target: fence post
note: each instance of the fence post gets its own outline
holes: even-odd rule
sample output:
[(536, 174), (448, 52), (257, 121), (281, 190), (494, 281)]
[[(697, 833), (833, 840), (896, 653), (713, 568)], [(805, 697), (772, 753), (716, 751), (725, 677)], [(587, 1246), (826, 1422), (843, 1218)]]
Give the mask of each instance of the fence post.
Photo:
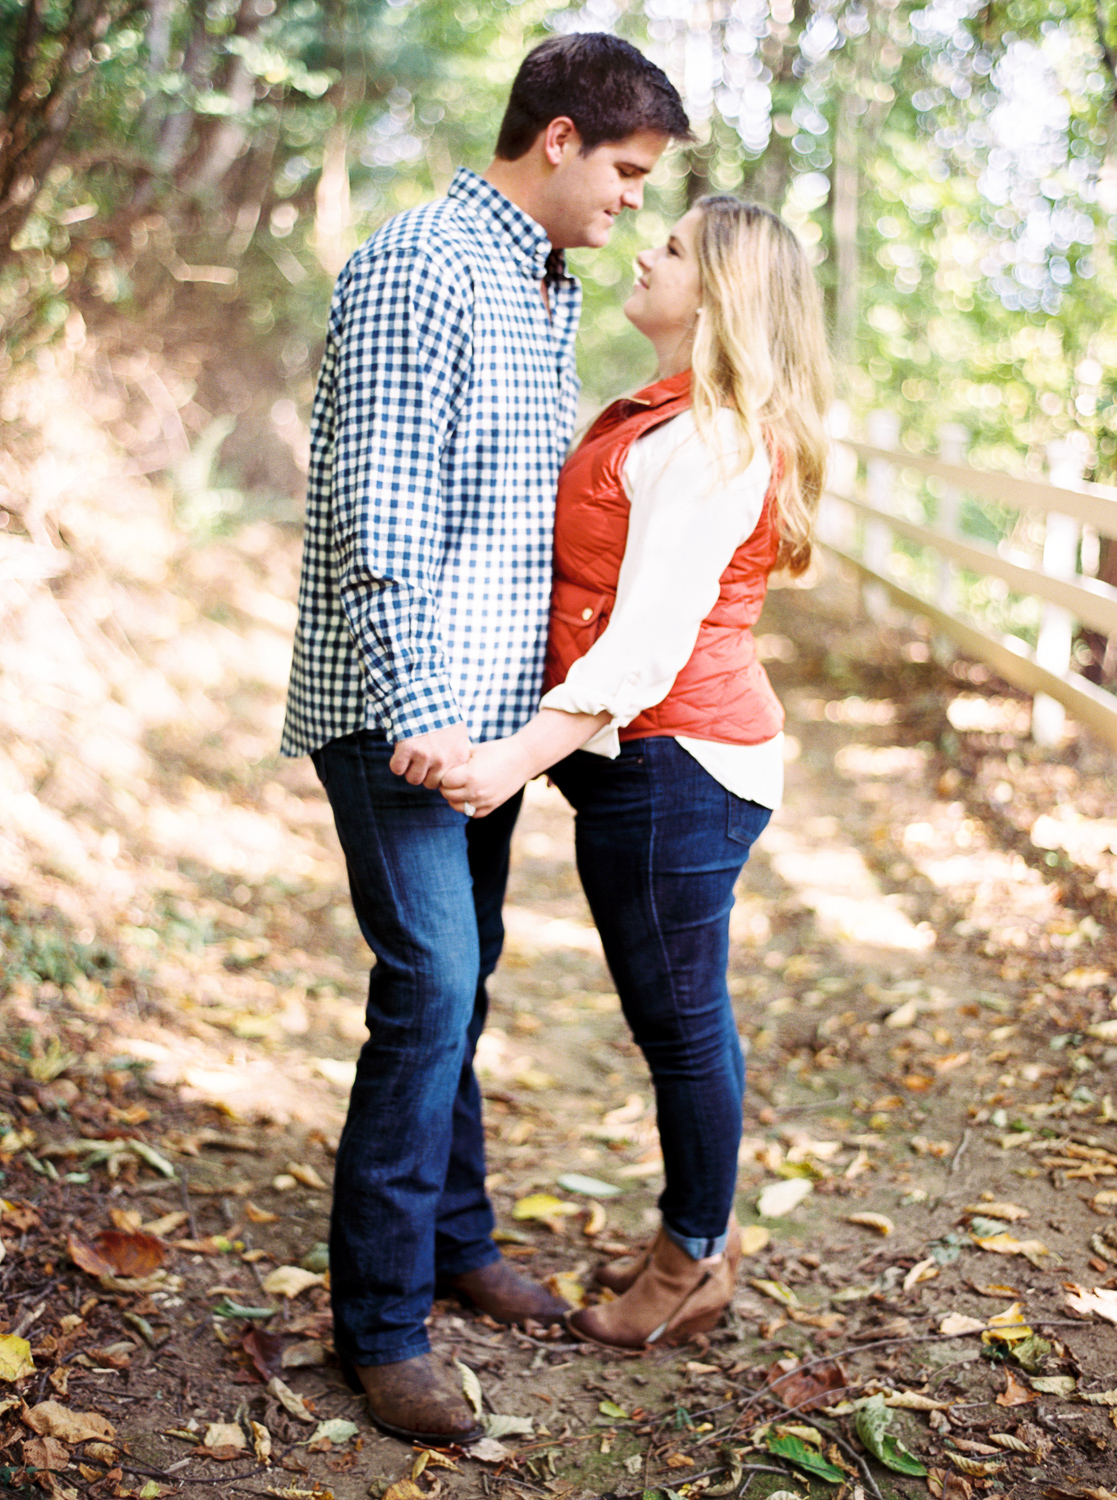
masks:
[[(957, 423), (946, 423), (941, 426), (939, 433), (940, 456), (948, 463), (964, 464), (970, 436), (968, 429)], [(936, 582), (936, 602), (945, 614), (954, 615), (956, 608), (956, 568), (951, 559), (944, 555), (938, 560)], [(936, 519), (938, 528), (945, 536), (956, 537), (959, 531), (960, 493), (956, 485), (947, 483), (937, 506)], [(956, 654), (950, 638), (940, 634), (934, 640), (934, 654), (939, 663), (947, 663), (953, 660)]]
[[(1037, 664), (1062, 677), (1069, 671), (1073, 639), (1074, 620), (1070, 612), (1061, 606), (1044, 603), (1035, 656)], [(1054, 577), (1068, 579), (1075, 577), (1080, 527), (1075, 518), (1049, 510), (1046, 520), (1043, 560), (1044, 571)], [(1037, 694), (1033, 699), (1032, 734), (1037, 744), (1050, 747), (1058, 743), (1065, 729), (1065, 710), (1062, 704), (1045, 694)], [(1068, 488), (1076, 487), (1082, 476), (1083, 456), (1077, 445), (1065, 440), (1047, 444), (1049, 476), (1053, 484)]]
[[(866, 471), (868, 501), (876, 510), (886, 515), (893, 510), (894, 466), (889, 460), (875, 458), (868, 460)], [(866, 566), (880, 576), (888, 572), (892, 535), (891, 530), (883, 520), (869, 520), (865, 527), (863, 559)], [(867, 422), (869, 441), (875, 447), (892, 450), (898, 446), (900, 428), (899, 413), (887, 409), (870, 412)], [(887, 615), (888, 595), (881, 585), (869, 581), (863, 586), (862, 596), (866, 612), (873, 621), (882, 622)]]

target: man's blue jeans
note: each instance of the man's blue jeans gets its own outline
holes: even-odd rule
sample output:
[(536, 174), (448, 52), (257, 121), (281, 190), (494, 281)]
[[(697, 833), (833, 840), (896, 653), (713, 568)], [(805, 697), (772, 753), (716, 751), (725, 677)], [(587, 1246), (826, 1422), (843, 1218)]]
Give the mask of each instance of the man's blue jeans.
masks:
[(422, 1354), (430, 1347), (424, 1322), (431, 1309), (436, 1277), (462, 1274), (498, 1259), (492, 1210), (484, 1188), (485, 1165), (480, 1092), (471, 1062), (488, 1010), (484, 983), (495, 967), (504, 940), (501, 913), (519, 796), (486, 819), (468, 822), (436, 792), (412, 786), (388, 770), (392, 747), (381, 733), (362, 731), (330, 742), (312, 755), (330, 801), (346, 862), (355, 914), (377, 961), (370, 974), (366, 1020), (370, 1036), (361, 1051), (337, 1158), (330, 1236), (330, 1261), (335, 1343), (340, 1358), (359, 1366), (396, 1362)]
[(577, 866), (626, 1018), (653, 1076), (666, 1185), (659, 1201), (666, 1233), (695, 1259), (722, 1250), (735, 1192), (745, 1075), (743, 1058), (727, 986), (730, 917), (736, 882), (752, 844), (769, 822), (769, 810), (730, 793), (670, 737), (651, 737), (624, 743), (616, 761), (579, 750), (549, 772), (575, 811)]

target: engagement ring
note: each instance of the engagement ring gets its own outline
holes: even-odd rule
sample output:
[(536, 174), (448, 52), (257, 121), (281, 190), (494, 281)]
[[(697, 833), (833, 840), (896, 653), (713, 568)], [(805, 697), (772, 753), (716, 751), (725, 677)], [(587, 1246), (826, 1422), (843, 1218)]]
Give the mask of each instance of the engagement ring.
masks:
[(468, 802), (463, 802), (463, 812), (467, 818), (472, 818), (475, 816), (476, 810), (475, 806)]

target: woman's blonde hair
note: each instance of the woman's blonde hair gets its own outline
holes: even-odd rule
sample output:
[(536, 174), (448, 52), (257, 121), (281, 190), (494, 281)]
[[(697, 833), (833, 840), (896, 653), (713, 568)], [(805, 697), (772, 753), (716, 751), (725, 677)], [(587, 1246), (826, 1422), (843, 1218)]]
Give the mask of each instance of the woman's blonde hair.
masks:
[(780, 540), (777, 564), (798, 576), (810, 563), (813, 525), (824, 480), (828, 447), (824, 423), (831, 396), (830, 371), (821, 295), (805, 251), (792, 230), (772, 211), (729, 195), (710, 195), (697, 201), (701, 212), (697, 240), (701, 306), (693, 348), (693, 410), (699, 433), (712, 441), (718, 409), (728, 406), (738, 414), (742, 428), (741, 463), (744, 468), (760, 445), (767, 445), (777, 477), (775, 503)]

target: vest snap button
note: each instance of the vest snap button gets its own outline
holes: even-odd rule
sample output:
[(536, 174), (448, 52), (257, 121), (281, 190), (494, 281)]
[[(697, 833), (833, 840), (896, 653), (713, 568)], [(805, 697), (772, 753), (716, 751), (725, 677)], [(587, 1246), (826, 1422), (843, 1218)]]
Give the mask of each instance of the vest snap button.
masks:
[(582, 610), (582, 619), (585, 621), (589, 621), (593, 616), (593, 608), (588, 606)]

